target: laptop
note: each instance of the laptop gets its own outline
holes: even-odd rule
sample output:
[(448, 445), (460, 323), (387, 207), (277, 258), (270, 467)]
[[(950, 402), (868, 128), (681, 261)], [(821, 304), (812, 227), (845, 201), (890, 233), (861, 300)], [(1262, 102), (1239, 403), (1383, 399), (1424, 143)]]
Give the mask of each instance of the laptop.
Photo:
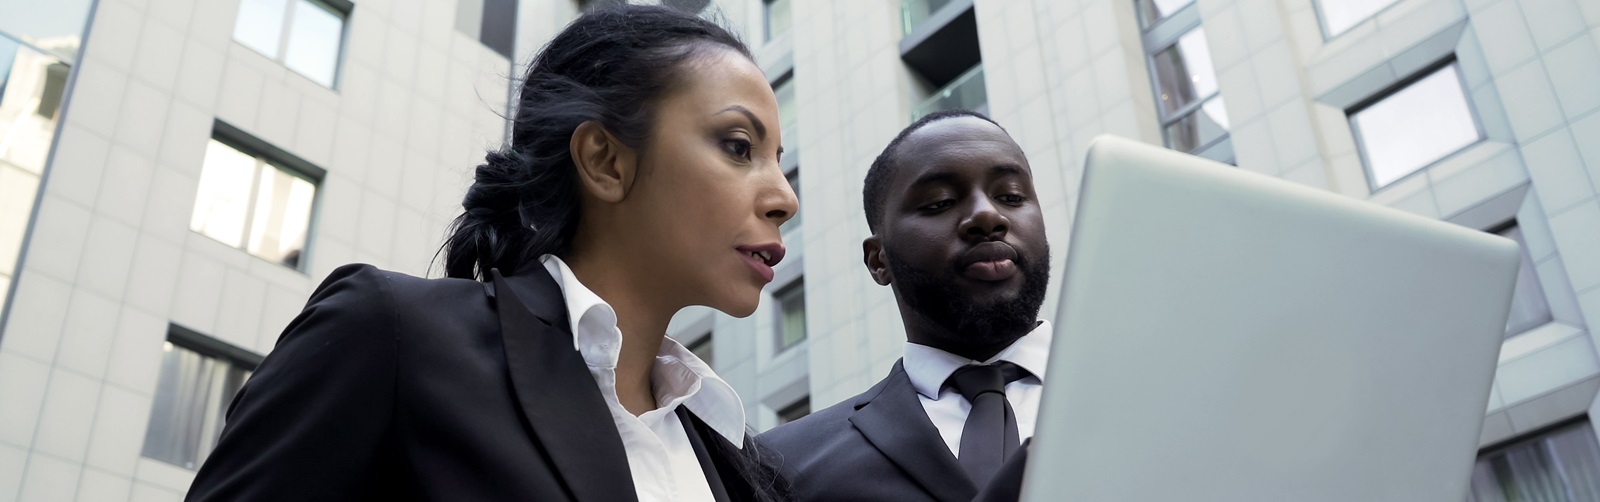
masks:
[(1465, 498), (1521, 254), (1514, 241), (1125, 139), (1102, 135), (1090, 146), (1067, 263), (1039, 421), (1024, 477), (1024, 501), (1459, 501)]

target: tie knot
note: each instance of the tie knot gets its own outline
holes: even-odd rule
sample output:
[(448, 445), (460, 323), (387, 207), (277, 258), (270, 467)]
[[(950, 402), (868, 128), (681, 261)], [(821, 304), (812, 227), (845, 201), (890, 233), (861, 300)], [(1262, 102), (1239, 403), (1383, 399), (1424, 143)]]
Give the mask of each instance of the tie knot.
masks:
[(946, 384), (954, 389), (970, 402), (974, 402), (979, 395), (990, 392), (1004, 394), (1004, 387), (1008, 384), (1024, 377), (1029, 374), (1026, 370), (1010, 362), (1002, 361), (991, 365), (968, 365), (958, 369), (947, 379)]

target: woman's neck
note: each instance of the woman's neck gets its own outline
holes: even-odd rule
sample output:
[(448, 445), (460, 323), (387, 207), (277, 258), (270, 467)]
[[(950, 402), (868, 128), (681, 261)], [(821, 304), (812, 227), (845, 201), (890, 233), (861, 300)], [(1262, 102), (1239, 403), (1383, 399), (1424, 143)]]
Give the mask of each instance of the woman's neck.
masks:
[(665, 296), (640, 279), (648, 276), (634, 270), (633, 264), (621, 256), (609, 256), (591, 247), (591, 252), (582, 253), (575, 251), (564, 260), (580, 282), (607, 303), (615, 311), (622, 340), (616, 371), (618, 398), (623, 407), (636, 416), (657, 408), (651, 379), (654, 362), (664, 338), (667, 325), (676, 309), (659, 300)]

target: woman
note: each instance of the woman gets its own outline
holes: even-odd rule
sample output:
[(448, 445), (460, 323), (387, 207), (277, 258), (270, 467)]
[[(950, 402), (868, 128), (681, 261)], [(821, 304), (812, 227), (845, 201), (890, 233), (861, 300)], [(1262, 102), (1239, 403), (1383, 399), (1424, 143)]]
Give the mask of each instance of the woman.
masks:
[(663, 336), (671, 315), (687, 305), (707, 305), (737, 317), (750, 315), (783, 252), (778, 226), (797, 212), (797, 201), (777, 165), (781, 144), (775, 96), (744, 45), (720, 26), (662, 7), (629, 6), (583, 15), (543, 48), (527, 72), (509, 148), (489, 154), (477, 172), (444, 249), (447, 279), (426, 280), (357, 264), (332, 272), (232, 404), (226, 430), (189, 491), (191, 500), (770, 500), (784, 497), (782, 483), (745, 435), (742, 406), (731, 388), (683, 346)]

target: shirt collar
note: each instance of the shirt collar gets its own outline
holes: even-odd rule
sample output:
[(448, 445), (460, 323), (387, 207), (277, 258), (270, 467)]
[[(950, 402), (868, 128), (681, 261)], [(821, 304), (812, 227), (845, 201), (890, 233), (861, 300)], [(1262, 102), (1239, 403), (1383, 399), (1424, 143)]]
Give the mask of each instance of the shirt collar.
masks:
[(920, 395), (938, 401), (943, 383), (958, 369), (969, 364), (990, 364), (1000, 361), (1008, 361), (1026, 370), (1042, 382), (1045, 376), (1052, 337), (1052, 329), (1049, 321), (1041, 320), (1039, 325), (993, 357), (985, 361), (976, 361), (929, 346), (906, 342), (903, 358), (903, 366), (913, 386)]
[[(669, 410), (681, 403), (715, 431), (739, 448), (743, 446), (745, 417), (742, 402), (732, 387), (722, 379), (703, 361), (674, 339), (667, 337), (662, 341), (652, 372), (655, 396), (660, 409)], [(562, 289), (568, 311), (575, 348), (590, 366), (600, 366), (614, 369), (620, 352), (621, 336), (615, 312), (610, 305), (579, 281), (565, 262), (555, 255), (546, 254), (539, 257), (542, 264)]]

